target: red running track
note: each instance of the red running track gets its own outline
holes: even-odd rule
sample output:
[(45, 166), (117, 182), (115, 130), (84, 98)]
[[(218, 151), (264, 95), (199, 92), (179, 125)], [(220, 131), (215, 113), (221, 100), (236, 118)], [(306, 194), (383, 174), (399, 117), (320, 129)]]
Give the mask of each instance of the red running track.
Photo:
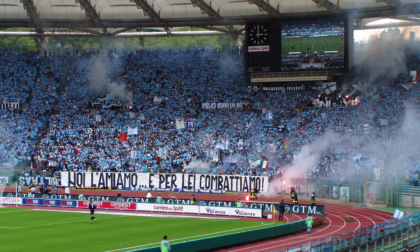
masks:
[[(393, 215), (394, 214), (386, 212), (365, 208), (350, 206), (346, 206), (331, 204), (325, 204), (326, 213), (326, 220), (323, 225), (314, 228), (310, 234), (303, 232), (261, 242), (243, 245), (235, 247), (231, 247), (228, 249), (219, 250), (219, 252), (225, 251), (234, 252), (265, 252), (274, 251), (307, 243), (351, 231), (366, 227), (392, 219)], [(346, 222), (344, 217), (351, 217), (353, 222)], [(307, 216), (298, 216), (298, 218), (304, 218)]]

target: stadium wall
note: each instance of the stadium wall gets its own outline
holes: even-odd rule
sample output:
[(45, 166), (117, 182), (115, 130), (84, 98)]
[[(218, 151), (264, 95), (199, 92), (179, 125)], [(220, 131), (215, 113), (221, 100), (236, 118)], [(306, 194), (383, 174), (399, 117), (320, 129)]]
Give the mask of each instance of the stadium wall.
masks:
[[(246, 231), (210, 237), (171, 244), (172, 252), (207, 251), (235, 245), (247, 243), (288, 235), (306, 230), (305, 220), (295, 222), (286, 224)], [(129, 252), (146, 252), (159, 251), (159, 246), (149, 248), (133, 250)], [(321, 216), (314, 219), (313, 227), (323, 224), (324, 218)]]

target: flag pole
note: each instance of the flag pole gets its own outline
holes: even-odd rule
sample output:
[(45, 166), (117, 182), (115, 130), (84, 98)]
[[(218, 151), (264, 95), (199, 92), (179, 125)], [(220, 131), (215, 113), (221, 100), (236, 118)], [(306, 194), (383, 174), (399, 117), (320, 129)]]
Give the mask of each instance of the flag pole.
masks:
[(273, 225), (275, 222), (275, 217), (276, 211), (275, 204), (273, 204)]

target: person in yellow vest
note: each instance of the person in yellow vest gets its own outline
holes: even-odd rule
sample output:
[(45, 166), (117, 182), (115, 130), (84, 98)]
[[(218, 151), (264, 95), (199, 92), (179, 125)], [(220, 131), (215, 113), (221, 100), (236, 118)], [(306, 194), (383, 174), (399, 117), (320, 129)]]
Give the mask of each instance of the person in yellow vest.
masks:
[(292, 186), (291, 189), (290, 195), (292, 202), (295, 196), (296, 192)]
[(165, 236), (167, 235), (163, 236), (163, 240), (161, 242), (160, 247), (160, 251), (163, 252), (170, 252), (172, 251), (171, 248), (169, 241), (167, 240), (167, 236)]
[(191, 202), (190, 200), (191, 205), (194, 205), (196, 203), (196, 199), (193, 193), (192, 195)]
[(316, 205), (316, 203), (315, 192), (313, 192), (311, 196), (311, 203), (312, 205)]
[(240, 198), (236, 203), (236, 207), (241, 207), (242, 205)]
[(307, 226), (307, 232), (310, 233), (311, 231), (311, 230), (313, 223), (313, 219), (311, 215), (311, 213), (309, 213), (307, 219), (306, 217), (305, 222)]
[(161, 204), (162, 203), (162, 199), (160, 195), (159, 194), (156, 200), (156, 203)]
[(291, 189), (291, 193), (290, 193), (293, 204), (298, 204), (298, 197), (297, 193), (293, 187)]

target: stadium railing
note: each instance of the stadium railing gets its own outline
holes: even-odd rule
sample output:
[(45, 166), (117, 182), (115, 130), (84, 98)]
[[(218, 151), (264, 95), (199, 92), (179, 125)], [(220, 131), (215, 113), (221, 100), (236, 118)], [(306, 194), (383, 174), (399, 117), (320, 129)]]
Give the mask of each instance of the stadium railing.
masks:
[(395, 219), (367, 227), (350, 232), (344, 233), (319, 240), (275, 251), (277, 252), (300, 251), (314, 251), (312, 252), (324, 251), (400, 251), (409, 245), (414, 246), (420, 243), (419, 225), (420, 217), (420, 212), (417, 212), (406, 216), (401, 220)]

